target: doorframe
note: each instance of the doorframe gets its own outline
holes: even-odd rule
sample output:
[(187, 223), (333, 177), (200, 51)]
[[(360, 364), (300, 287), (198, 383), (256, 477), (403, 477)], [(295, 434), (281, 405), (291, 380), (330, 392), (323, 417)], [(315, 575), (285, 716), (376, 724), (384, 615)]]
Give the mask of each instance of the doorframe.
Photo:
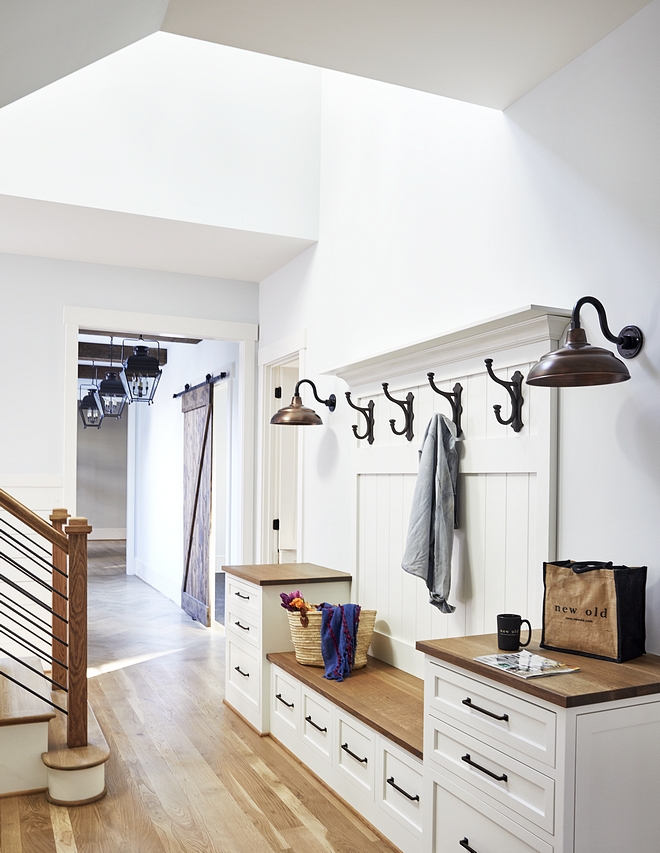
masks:
[[(255, 451), (256, 343), (258, 339), (258, 324), (90, 308), (66, 306), (64, 310), (65, 342), (64, 480), (64, 504), (75, 516), (77, 495), (78, 339), (81, 328), (117, 329), (134, 334), (154, 334), (236, 342), (239, 346), (238, 369), (238, 402), (236, 448), (237, 469), (234, 473), (238, 508), (234, 542), (238, 562), (248, 564), (253, 563), (255, 532)], [(129, 492), (127, 511), (127, 524), (131, 523), (134, 510)], [(127, 572), (129, 559), (127, 554)]]
[[(259, 381), (260, 390), (257, 419), (259, 433), (258, 442), (257, 487), (260, 498), (257, 506), (256, 547), (257, 558), (262, 563), (270, 563), (269, 543), (270, 527), (272, 518), (273, 494), (276, 473), (273, 469), (272, 459), (273, 455), (270, 426), (270, 403), (274, 391), (273, 374), (275, 369), (297, 359), (299, 364), (299, 377), (304, 377), (307, 340), (306, 328), (301, 331), (260, 348), (258, 353)], [(303, 486), (304, 430), (299, 432), (298, 448), (297, 495), (297, 557), (299, 562), (303, 561)]]

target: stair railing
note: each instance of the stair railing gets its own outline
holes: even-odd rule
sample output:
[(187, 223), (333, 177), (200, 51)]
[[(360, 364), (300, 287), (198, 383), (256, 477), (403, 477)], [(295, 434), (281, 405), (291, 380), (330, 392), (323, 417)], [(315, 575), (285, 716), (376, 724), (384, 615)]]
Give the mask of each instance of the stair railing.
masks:
[[(67, 746), (71, 748), (87, 745), (87, 538), (92, 529), (85, 518), (70, 518), (66, 509), (55, 509), (50, 516), (50, 524), (0, 488), (0, 507), (50, 544), (50, 550), (4, 518), (0, 518), (0, 643), (8, 641), (52, 664), (50, 677), (0, 644), (0, 652), (50, 683), (54, 692), (50, 701), (0, 669), (0, 674), (67, 715)], [(48, 594), (48, 603), (24, 587), (26, 579)], [(58, 690), (68, 693), (66, 707), (57, 697)]]

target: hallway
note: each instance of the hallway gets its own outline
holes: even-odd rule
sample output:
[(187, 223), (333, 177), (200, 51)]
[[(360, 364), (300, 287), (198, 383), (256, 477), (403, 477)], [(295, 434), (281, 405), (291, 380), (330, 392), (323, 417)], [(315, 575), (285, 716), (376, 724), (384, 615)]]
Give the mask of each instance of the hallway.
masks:
[(69, 809), (49, 805), (43, 794), (0, 799), (0, 853), (268, 853), (291, 850), (295, 853), (386, 853), (394, 848), (379, 838), (271, 739), (259, 737), (222, 703), (224, 676), (224, 637), (221, 631), (206, 630), (189, 619), (171, 602), (135, 577), (125, 576), (124, 555), (116, 543), (91, 542), (89, 566), (89, 632), (90, 700), (113, 753), (107, 767), (108, 796), (96, 804)]

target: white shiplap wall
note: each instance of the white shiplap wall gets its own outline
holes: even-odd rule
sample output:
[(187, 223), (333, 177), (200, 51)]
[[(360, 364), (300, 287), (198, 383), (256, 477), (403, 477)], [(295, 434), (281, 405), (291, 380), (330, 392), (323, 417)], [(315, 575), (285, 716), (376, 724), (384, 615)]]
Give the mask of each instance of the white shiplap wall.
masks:
[[(355, 488), (355, 598), (363, 607), (378, 610), (373, 650), (378, 657), (421, 676), (422, 656), (415, 649), (416, 640), (495, 632), (497, 612), (516, 612), (530, 618), (534, 626), (540, 626), (543, 561), (555, 557), (556, 521), (557, 396), (554, 389), (524, 387), (523, 428), (519, 433), (497, 423), (492, 406), (499, 402), (505, 419), (510, 411), (508, 393), (487, 376), (483, 358), (492, 357), (497, 375), (508, 380), (516, 369), (525, 375), (537, 358), (555, 347), (567, 323), (567, 312), (533, 306), (511, 315), (334, 371), (351, 385), (354, 400), (364, 407), (370, 398), (375, 401), (375, 443), (356, 442), (354, 458)], [(432, 390), (426, 378), (427, 371), (434, 371), (436, 385), (449, 392), (457, 381), (463, 385), (463, 435), (459, 443), (459, 528), (455, 533), (451, 602), (457, 610), (446, 616), (429, 604), (425, 582), (402, 571), (401, 564), (418, 464), (418, 452), (427, 422), (436, 411), (451, 416), (450, 404)], [(399, 400), (414, 392), (414, 441), (393, 435), (388, 420), (395, 417), (397, 429), (403, 424), (401, 409), (385, 398), (380, 382), (390, 381), (389, 392)]]

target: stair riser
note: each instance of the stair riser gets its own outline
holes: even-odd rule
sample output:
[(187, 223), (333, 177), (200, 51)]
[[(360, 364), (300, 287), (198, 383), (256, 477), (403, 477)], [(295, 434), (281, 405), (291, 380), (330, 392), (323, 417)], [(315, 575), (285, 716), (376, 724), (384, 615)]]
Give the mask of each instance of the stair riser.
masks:
[(48, 722), (34, 723), (4, 726), (0, 727), (0, 795), (44, 789), (47, 785), (47, 776), (46, 769), (42, 761), (42, 753), (48, 749)]

